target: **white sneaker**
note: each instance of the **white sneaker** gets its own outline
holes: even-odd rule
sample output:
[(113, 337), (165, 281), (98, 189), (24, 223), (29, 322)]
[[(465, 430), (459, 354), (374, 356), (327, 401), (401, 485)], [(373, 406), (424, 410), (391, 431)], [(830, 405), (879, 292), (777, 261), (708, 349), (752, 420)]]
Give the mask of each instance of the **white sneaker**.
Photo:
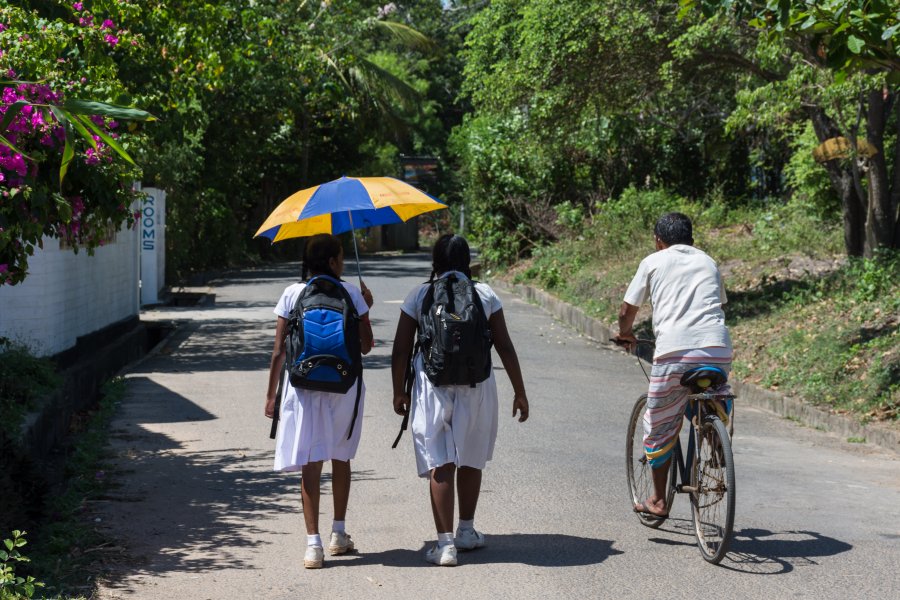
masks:
[(454, 543), (457, 548), (461, 550), (471, 550), (484, 547), (485, 545), (485, 536), (474, 529), (457, 529), (455, 534)]
[(304, 557), (304, 567), (308, 569), (319, 568), (323, 568), (324, 558), (324, 549), (320, 546), (307, 546)]
[(457, 551), (455, 545), (449, 544), (442, 547), (437, 545), (434, 546), (426, 552), (425, 557), (426, 560), (431, 563), (442, 566), (457, 566)]
[(338, 532), (332, 531), (330, 541), (328, 548), (330, 556), (341, 555), (353, 550), (355, 547), (350, 535), (345, 532)]

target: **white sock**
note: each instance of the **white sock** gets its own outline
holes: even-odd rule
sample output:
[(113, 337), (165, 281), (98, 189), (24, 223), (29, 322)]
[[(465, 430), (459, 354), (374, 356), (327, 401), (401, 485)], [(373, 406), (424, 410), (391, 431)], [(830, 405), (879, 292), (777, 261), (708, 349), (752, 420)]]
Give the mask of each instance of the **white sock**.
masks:
[(454, 535), (451, 531), (447, 533), (438, 533), (438, 546), (443, 547), (448, 545), (452, 545), (454, 542)]
[(315, 534), (311, 535), (307, 535), (307, 546), (322, 547), (322, 542), (320, 534)]
[(332, 532), (345, 533), (345, 521), (341, 521), (333, 520)]
[(465, 520), (459, 519), (458, 530), (474, 530), (474, 518), (470, 520)]

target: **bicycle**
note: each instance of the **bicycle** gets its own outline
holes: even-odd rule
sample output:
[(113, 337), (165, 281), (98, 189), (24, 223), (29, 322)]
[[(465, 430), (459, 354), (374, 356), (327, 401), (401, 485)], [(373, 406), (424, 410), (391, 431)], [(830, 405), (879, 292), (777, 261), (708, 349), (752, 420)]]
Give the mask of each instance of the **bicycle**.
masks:
[[(735, 508), (735, 473), (729, 429), (733, 426), (733, 395), (717, 394), (713, 391), (727, 381), (727, 374), (717, 367), (704, 365), (685, 372), (681, 378), (681, 384), (691, 389), (685, 414), (692, 422), (688, 429), (687, 450), (683, 453), (680, 437), (676, 439), (667, 481), (666, 507), (669, 512), (676, 493), (689, 493), (694, 530), (700, 552), (705, 560), (717, 565), (726, 555), (732, 537)], [(647, 402), (647, 394), (642, 394), (634, 405), (628, 426), (626, 444), (626, 473), (633, 506), (653, 495), (652, 470), (644, 453), (642, 424)], [(658, 517), (645, 513), (636, 513), (643, 525), (657, 529), (669, 516)], [(653, 344), (653, 340), (638, 340), (638, 344)], [(728, 408), (723, 409), (720, 403), (724, 399)], [(723, 418), (730, 424), (727, 428)]]

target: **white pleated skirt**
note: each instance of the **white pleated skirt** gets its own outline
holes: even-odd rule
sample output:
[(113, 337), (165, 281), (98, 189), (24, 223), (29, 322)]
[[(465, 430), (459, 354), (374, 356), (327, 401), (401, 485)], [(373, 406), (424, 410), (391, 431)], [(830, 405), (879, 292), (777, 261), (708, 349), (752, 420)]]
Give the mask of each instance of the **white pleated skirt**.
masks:
[(420, 353), (415, 362), (415, 377), (412, 394), (411, 428), (419, 477), (427, 477), (432, 469), (450, 463), (460, 466), (482, 469), (492, 457), (497, 434), (498, 420), (498, 400), (496, 382), (492, 371), (489, 378), (473, 387), (463, 385), (436, 387), (428, 379), (423, 370), (423, 360)]
[(313, 462), (332, 460), (348, 461), (355, 457), (359, 445), (364, 411), (365, 387), (363, 383), (358, 412), (352, 434), (348, 437), (355, 404), (357, 383), (345, 394), (304, 390), (286, 384), (283, 394), (276, 440), (274, 470), (285, 472), (300, 471), (303, 465)]

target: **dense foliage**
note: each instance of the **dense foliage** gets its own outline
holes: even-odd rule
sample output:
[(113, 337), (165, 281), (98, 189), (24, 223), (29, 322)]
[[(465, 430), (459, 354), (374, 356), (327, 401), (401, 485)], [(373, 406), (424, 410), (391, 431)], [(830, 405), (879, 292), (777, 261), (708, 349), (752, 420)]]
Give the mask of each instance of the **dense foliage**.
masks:
[(0, 285), (22, 282), (27, 272), (27, 260), (46, 235), (62, 238), (73, 248), (91, 249), (103, 244), (122, 222), (133, 225), (136, 195), (130, 185), (137, 173), (127, 150), (134, 135), (120, 135), (125, 119), (150, 120), (148, 113), (108, 104), (121, 99), (124, 89), (117, 77), (116, 55), (127, 54), (139, 41), (112, 20), (85, 10), (81, 2), (74, 3), (68, 19), (48, 18), (20, 7), (0, 6), (0, 213)]
[[(269, 247), (251, 244), (251, 234), (277, 202), (293, 191), (347, 174), (397, 175), (399, 153), (443, 155), (449, 129), (461, 119), (455, 101), (459, 70), (455, 49), (463, 36), (453, 25), (465, 15), (434, 1), (383, 3), (361, 0), (287, 3), (275, 1), (227, 0), (211, 3), (176, 0), (149, 3), (120, 0), (26, 0), (0, 9), (0, 67), (10, 78), (3, 107), (11, 107), (22, 98), (47, 105), (19, 112), (8, 137), (16, 148), (3, 147), (0, 160), (7, 197), (0, 206), (0, 266), (8, 283), (20, 282), (26, 271), (25, 258), (45, 235), (76, 238), (73, 245), (91, 248), (103, 242), (110, 226), (129, 221), (135, 196), (130, 187), (134, 179), (166, 189), (169, 272), (178, 277), (193, 270), (222, 266)], [(138, 106), (159, 118), (158, 122), (125, 132), (120, 118), (70, 119), (76, 137), (83, 125), (91, 135), (74, 145), (74, 160), (63, 149), (67, 98), (85, 98), (119, 105)], [(141, 172), (127, 160), (108, 160), (112, 143), (133, 156)], [(14, 78), (35, 82), (23, 88)]]
[[(670, 2), (498, 0), (478, 12), (466, 42), (463, 90), (474, 108), (454, 137), (454, 147), (461, 161), (466, 199), (477, 211), (475, 224), (493, 259), (507, 259), (545, 239), (556, 239), (561, 234), (555, 213), (567, 202), (589, 215), (629, 187), (666, 189), (690, 198), (733, 206), (761, 200), (782, 204), (796, 194), (811, 199), (838, 220), (843, 215), (846, 251), (852, 255), (870, 254), (879, 246), (895, 246), (900, 237), (894, 234), (898, 204), (897, 168), (897, 15), (877, 2), (682, 2), (682, 7)], [(811, 151), (828, 139), (843, 149), (814, 165)], [(840, 140), (864, 138), (859, 153)]]

